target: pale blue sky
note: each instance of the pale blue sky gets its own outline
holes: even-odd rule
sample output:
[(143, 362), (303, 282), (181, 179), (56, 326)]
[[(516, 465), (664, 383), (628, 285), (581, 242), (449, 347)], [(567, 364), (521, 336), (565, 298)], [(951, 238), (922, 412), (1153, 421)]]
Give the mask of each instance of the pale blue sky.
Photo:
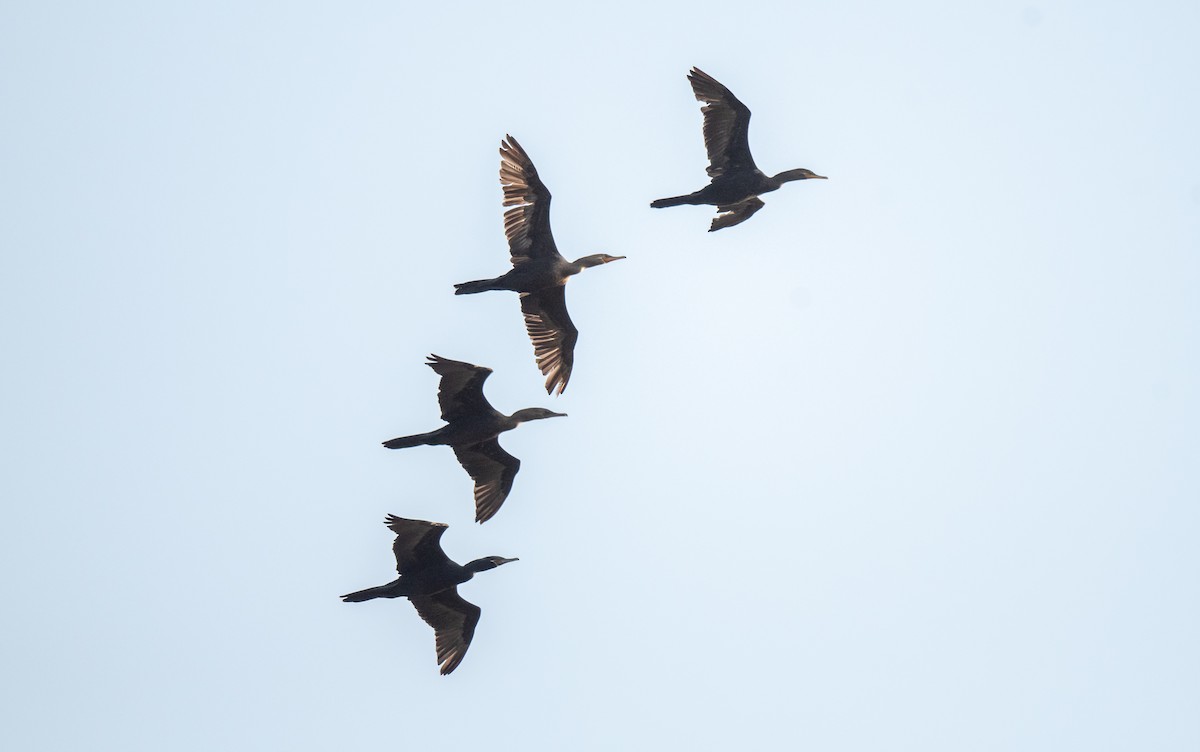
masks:
[[(1195, 750), (1200, 748), (1200, 475), (1197, 470), (1200, 201), (1200, 7), (1193, 3), (678, 3), (529, 3), (0, 3), (0, 215), (3, 418), (0, 747), (13, 750), (430, 749), (549, 750)], [(547, 398), (512, 294), (453, 297), (452, 284), (505, 270), (497, 148), (506, 132), (522, 141), (555, 197), (551, 220), (564, 255), (628, 255), (571, 281), (568, 299), (581, 336), (567, 394)], [(473, 525), (469, 480), (444, 447), (387, 452), (378, 441), (439, 426), (429, 352), (494, 367), (487, 395), (500, 410), (547, 405), (571, 417), (527, 425), (502, 440), (524, 462), (508, 504), (490, 524)], [(522, 559), (462, 588), (484, 611), (470, 654), (452, 677), (437, 676), (432, 634), (406, 602), (340, 603), (338, 594), (385, 582), (393, 569), (385, 513), (448, 522), (445, 549), (459, 561), (493, 553)], [(766, 172), (806, 166), (831, 180), (785, 185), (749, 223), (709, 235), (710, 208), (648, 209), (650, 199), (695, 190), (705, 181), (699, 110), (684, 75), (695, 64), (725, 83), (755, 112), (750, 144)]]

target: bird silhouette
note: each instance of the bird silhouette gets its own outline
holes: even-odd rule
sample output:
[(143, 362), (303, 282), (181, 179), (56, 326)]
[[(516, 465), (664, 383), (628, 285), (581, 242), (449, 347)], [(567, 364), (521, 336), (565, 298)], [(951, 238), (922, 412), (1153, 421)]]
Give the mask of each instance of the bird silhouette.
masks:
[(748, 128), (751, 112), (726, 87), (698, 68), (693, 67), (688, 77), (697, 100), (706, 103), (702, 108), (704, 140), (710, 164), (707, 169), (710, 184), (691, 194), (655, 200), (650, 204), (654, 209), (682, 205), (716, 205), (719, 212), (710, 225), (710, 232), (743, 223), (766, 204), (758, 196), (774, 190), (791, 181), (826, 178), (807, 169), (796, 169), (769, 176), (761, 172), (755, 164), (748, 145)]
[(396, 535), (393, 547), (399, 578), (385, 585), (366, 589), (341, 596), (344, 602), (361, 602), (377, 598), (407, 597), (425, 622), (434, 629), (437, 659), (442, 676), (451, 673), (461, 662), (470, 644), (482, 610), (459, 596), (456, 586), (472, 579), (475, 574), (519, 559), (489, 556), (460, 565), (450, 560), (441, 548), (440, 538), (447, 528), (446, 524), (388, 516), (384, 522)]
[(442, 418), (447, 424), (432, 432), (400, 437), (383, 442), (383, 446), (394, 449), (425, 445), (448, 445), (453, 449), (458, 460), (473, 480), (477, 522), (482, 523), (494, 516), (508, 495), (521, 462), (501, 448), (497, 439), (500, 433), (513, 429), (524, 422), (566, 415), (541, 408), (526, 408), (507, 416), (494, 409), (483, 394), (483, 384), (493, 371), (489, 368), (447, 359), (431, 354), (427, 363), (440, 377), (438, 399)]
[(470, 294), (493, 290), (518, 291), (527, 331), (534, 346), (536, 362), (546, 379), (545, 388), (549, 394), (557, 388), (559, 395), (565, 390), (571, 374), (578, 331), (568, 313), (565, 298), (565, 286), (569, 278), (585, 269), (626, 258), (599, 253), (568, 262), (556, 248), (549, 221), (550, 193), (539, 177), (535, 166), (517, 140), (510, 135), (501, 144), (500, 180), (503, 190), (505, 211), (504, 222), (513, 268), (499, 277), (456, 284), (455, 294)]

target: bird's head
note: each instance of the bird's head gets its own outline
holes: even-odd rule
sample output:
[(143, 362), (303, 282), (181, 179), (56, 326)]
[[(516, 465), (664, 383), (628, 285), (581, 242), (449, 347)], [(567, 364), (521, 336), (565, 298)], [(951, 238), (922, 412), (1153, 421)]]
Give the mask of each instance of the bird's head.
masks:
[(574, 263), (582, 267), (587, 268), (604, 264), (609, 263), (613, 261), (625, 259), (625, 256), (614, 256), (602, 253), (586, 256), (579, 259)]
[(492, 569), (507, 563), (518, 561), (518, 558), (508, 558), (497, 556), (489, 556), (474, 560), (465, 565), (465, 568), (473, 572), (479, 572)]
[(526, 422), (534, 420), (556, 417), (566, 417), (566, 414), (556, 412), (543, 408), (526, 408), (516, 412), (511, 417), (518, 422)]

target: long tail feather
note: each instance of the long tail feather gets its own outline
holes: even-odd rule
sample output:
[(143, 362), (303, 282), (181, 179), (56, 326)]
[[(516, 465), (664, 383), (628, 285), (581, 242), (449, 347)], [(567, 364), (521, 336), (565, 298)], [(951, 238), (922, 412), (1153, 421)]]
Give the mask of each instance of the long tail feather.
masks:
[(495, 280), (478, 280), (455, 284), (455, 295), (478, 293), (489, 290), (502, 289), (495, 286)]
[(343, 602), (361, 602), (381, 597), (385, 597), (384, 592), (386, 586), (379, 586), (358, 591), (341, 596)]
[(688, 204), (692, 203), (692, 195), (685, 195), (659, 199), (650, 203), (651, 208), (662, 208)]
[(429, 443), (430, 433), (421, 434), (399, 437), (383, 442), (383, 446), (390, 449), (406, 448), (415, 446), (424, 445)]

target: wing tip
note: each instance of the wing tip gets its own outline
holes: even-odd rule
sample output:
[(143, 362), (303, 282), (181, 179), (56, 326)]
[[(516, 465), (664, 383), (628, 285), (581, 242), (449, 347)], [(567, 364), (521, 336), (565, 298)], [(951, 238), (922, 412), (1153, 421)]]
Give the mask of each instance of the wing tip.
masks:
[(526, 168), (532, 167), (532, 163), (526, 151), (516, 138), (510, 134), (506, 134), (505, 139), (502, 140), (499, 152), (502, 158), (502, 170), (504, 162), (512, 162)]
[(385, 517), (384, 524), (390, 528), (392, 525), (406, 523), (414, 523), (434, 528), (447, 528), (448, 524), (444, 523), (424, 520), (420, 520), (409, 518), (404, 518), (390, 513)]
[(562, 395), (568, 383), (570, 376), (570, 371), (568, 370), (564, 373), (562, 368), (555, 366), (549, 366), (542, 372), (547, 374), (547, 378), (545, 383), (545, 387), (548, 395), (553, 395), (557, 386), (557, 395)]
[(475, 521), (478, 524), (482, 524), (493, 518), (497, 513), (504, 499), (503, 498), (497, 503), (493, 504), (492, 500), (477, 501)]
[(453, 655), (442, 661), (439, 671), (440, 675), (445, 676), (450, 674), (461, 664), (463, 656), (460, 654), (458, 655)]
[(458, 361), (431, 353), (427, 357), (425, 364), (436, 371), (439, 366), (449, 365), (452, 366), (462, 366), (473, 370), (490, 374), (494, 371), (491, 368), (470, 363), (463, 361)]

